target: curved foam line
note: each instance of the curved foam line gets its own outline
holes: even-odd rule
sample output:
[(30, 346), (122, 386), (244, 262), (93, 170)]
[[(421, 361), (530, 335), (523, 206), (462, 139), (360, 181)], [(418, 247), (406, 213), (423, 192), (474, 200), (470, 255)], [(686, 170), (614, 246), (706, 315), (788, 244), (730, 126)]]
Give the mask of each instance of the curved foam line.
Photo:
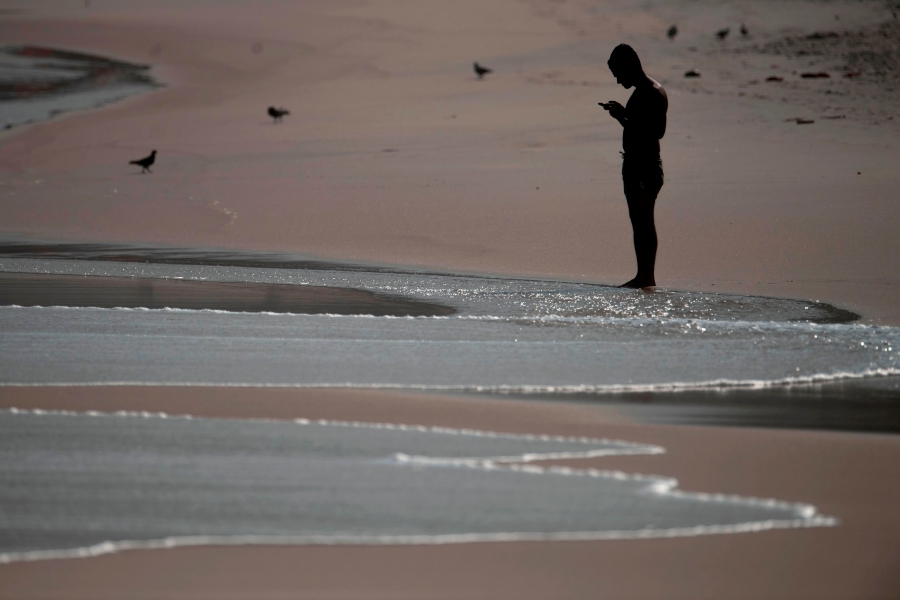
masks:
[[(588, 450), (576, 452), (528, 453), (516, 456), (480, 457), (469, 457), (465, 459), (430, 457), (410, 457), (402, 453), (395, 455), (415, 459), (427, 459), (449, 464), (448, 461), (467, 460), (492, 461), (498, 463), (518, 462), (523, 463), (547, 460), (574, 459), (621, 455), (653, 455), (665, 453), (665, 449), (660, 446), (611, 439), (541, 434), (520, 434), (482, 430), (451, 428), (447, 427), (388, 423), (296, 418), (289, 421), (285, 420), (265, 418), (248, 418), (241, 421), (279, 423), (292, 422), (298, 425), (311, 425), (411, 431), (436, 434), (494, 438), (545, 442), (549, 441), (595, 445), (615, 445), (619, 447)], [(22, 409), (12, 407), (5, 409), (0, 409), (0, 413), (7, 412), (12, 414), (140, 418), (183, 419), (207, 418), (187, 414), (172, 415), (162, 412), (134, 411), (117, 411), (113, 412), (34, 409)]]
[(529, 464), (501, 464), (489, 458), (470, 457), (466, 458), (438, 458), (419, 456), (410, 456), (397, 453), (394, 458), (400, 463), (440, 466), (462, 467), (490, 471), (504, 470), (532, 474), (544, 474), (611, 479), (640, 482), (648, 484), (646, 491), (654, 494), (703, 502), (729, 502), (768, 508), (777, 508), (795, 511), (806, 519), (821, 518), (836, 519), (819, 515), (815, 506), (807, 503), (789, 502), (776, 499), (724, 494), (686, 491), (677, 489), (679, 484), (678, 479), (655, 475), (635, 474), (612, 470), (582, 469), (560, 466), (545, 467)]
[(168, 549), (186, 547), (240, 545), (373, 545), (435, 545), (496, 542), (630, 540), (669, 538), (768, 531), (768, 530), (819, 527), (832, 527), (840, 524), (836, 518), (816, 516), (789, 520), (772, 520), (748, 522), (729, 525), (705, 525), (685, 528), (535, 533), (531, 532), (516, 532), (378, 536), (337, 536), (317, 535), (295, 536), (186, 536), (143, 541), (133, 540), (100, 543), (92, 546), (71, 549), (0, 553), (0, 565), (16, 562), (59, 559), (88, 558), (130, 550)]
[[(786, 502), (777, 499), (683, 491), (678, 489), (677, 479), (655, 475), (635, 474), (612, 470), (582, 469), (560, 466), (544, 467), (528, 463), (539, 461), (584, 459), (605, 456), (665, 454), (665, 447), (610, 439), (540, 434), (518, 434), (479, 430), (403, 424), (296, 418), (292, 422), (299, 425), (310, 425), (424, 432), (438, 434), (534, 441), (548, 441), (589, 444), (613, 444), (619, 447), (579, 451), (532, 453), (512, 456), (462, 457), (431, 457), (395, 453), (393, 459), (399, 464), (415, 464), (435, 466), (462, 467), (484, 470), (502, 470), (527, 473), (606, 478), (644, 482), (652, 493), (701, 501), (736, 502), (761, 506), (794, 510), (811, 518), (818, 517), (816, 508), (811, 504)], [(174, 418), (164, 413), (121, 411), (110, 413), (95, 411), (80, 412), (76, 411), (11, 408), (1, 412), (16, 414), (148, 418)], [(260, 422), (285, 422), (277, 419), (245, 419)], [(189, 414), (173, 417), (193, 419)]]
[[(135, 312), (190, 313), (233, 315), (256, 315), (294, 317), (313, 317), (355, 319), (414, 320), (457, 320), (461, 321), (554, 323), (633, 324), (697, 325), (701, 324), (705, 327), (761, 328), (769, 330), (774, 328), (807, 329), (814, 326), (818, 332), (829, 328), (896, 329), (892, 327), (855, 323), (819, 323), (801, 320), (767, 321), (757, 321), (722, 319), (707, 319), (700, 317), (643, 316), (589, 315), (561, 315), (557, 314), (535, 315), (521, 314), (499, 315), (425, 315), (419, 316), (319, 313), (305, 313), (258, 311), (233, 311), (217, 309), (188, 309), (172, 307), (157, 308), (139, 307), (78, 307), (59, 305), (32, 305), (26, 306), (11, 304), (0, 308)], [(434, 298), (410, 296), (411, 301), (434, 302)], [(385, 291), (380, 288), (369, 290), (365, 288), (346, 288), (370, 291)]]
[(290, 388), (307, 389), (325, 388), (373, 390), (411, 390), (428, 392), (490, 393), (513, 394), (597, 394), (695, 391), (741, 389), (762, 389), (863, 379), (896, 376), (900, 375), (900, 367), (881, 367), (855, 372), (820, 373), (767, 380), (749, 380), (721, 379), (692, 382), (675, 382), (636, 384), (574, 384), (552, 385), (447, 385), (331, 382), (301, 383), (209, 382), (164, 382), (135, 380), (58, 382), (0, 382), (0, 387), (55, 387), (64, 386), (87, 387), (115, 386), (178, 387)]
[[(802, 516), (794, 519), (756, 521), (727, 525), (704, 525), (686, 528), (560, 532), (516, 532), (375, 536), (356, 535), (242, 536), (190, 536), (148, 540), (107, 541), (93, 546), (71, 549), (0, 553), (0, 564), (24, 561), (92, 557), (129, 550), (218, 545), (436, 545), (456, 543), (535, 541), (571, 541), (649, 539), (763, 531), (772, 529), (838, 526), (837, 518), (819, 515), (814, 505), (742, 496), (681, 491), (677, 489), (678, 481), (673, 478), (594, 469), (577, 469), (561, 466), (544, 467), (527, 463), (542, 460), (586, 458), (619, 454), (657, 454), (666, 452), (663, 447), (599, 438), (503, 433), (488, 431), (387, 423), (371, 423), (352, 421), (312, 420), (299, 418), (292, 420), (294, 424), (425, 432), (441, 434), (593, 444), (618, 444), (619, 449), (597, 449), (578, 452), (528, 453), (517, 456), (455, 458), (414, 456), (397, 453), (393, 459), (399, 464), (419, 464), (517, 472), (528, 474), (607, 478), (645, 482), (649, 493), (704, 502), (733, 502), (795, 511)], [(16, 414), (151, 418), (173, 418), (165, 413), (119, 411), (114, 413), (12, 408), (2, 412)], [(279, 422), (274, 419), (249, 419), (253, 421)], [(191, 419), (190, 414), (173, 417)]]

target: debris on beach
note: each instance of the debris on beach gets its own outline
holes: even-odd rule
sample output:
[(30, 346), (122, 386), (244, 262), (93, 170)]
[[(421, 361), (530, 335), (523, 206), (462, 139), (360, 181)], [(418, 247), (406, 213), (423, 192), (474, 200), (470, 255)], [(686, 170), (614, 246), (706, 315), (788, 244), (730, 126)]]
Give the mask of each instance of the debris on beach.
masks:
[(672, 25), (667, 31), (667, 36), (670, 40), (675, 38), (678, 32), (678, 29), (676, 25)]
[(730, 28), (726, 26), (726, 28), (720, 30), (716, 32), (716, 36), (719, 40), (723, 40), (727, 37), (730, 32)]
[(801, 78), (830, 78), (830, 73), (824, 72), (807, 72), (801, 73)]
[(749, 30), (745, 24), (741, 22), (740, 31), (741, 35), (745, 37), (749, 35)]
[(823, 116), (819, 118), (833, 120), (846, 119), (846, 115), (826, 115), (828, 116)]
[(855, 78), (860, 76), (862, 74), (859, 72), (856, 71), (852, 72), (848, 72), (843, 75), (846, 78)]
[(794, 122), (798, 124), (811, 124), (815, 122), (814, 120), (809, 119), (805, 119), (801, 117), (797, 117), (793, 118), (790, 118), (785, 120), (785, 122)]
[(701, 76), (700, 72), (696, 69), (692, 69), (688, 71), (683, 75), (687, 78), (694, 78), (699, 77)]
[(770, 82), (781, 82), (783, 81), (783, 77), (779, 76), (773, 76), (775, 75), (767, 77), (765, 81)]

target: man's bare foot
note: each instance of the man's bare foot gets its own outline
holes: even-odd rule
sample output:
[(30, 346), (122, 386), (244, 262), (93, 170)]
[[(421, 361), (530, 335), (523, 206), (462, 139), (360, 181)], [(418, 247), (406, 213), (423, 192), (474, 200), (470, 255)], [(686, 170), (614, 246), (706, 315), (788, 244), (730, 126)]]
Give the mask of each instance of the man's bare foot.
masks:
[(636, 277), (618, 287), (622, 288), (641, 289), (648, 288), (656, 286), (654, 278)]

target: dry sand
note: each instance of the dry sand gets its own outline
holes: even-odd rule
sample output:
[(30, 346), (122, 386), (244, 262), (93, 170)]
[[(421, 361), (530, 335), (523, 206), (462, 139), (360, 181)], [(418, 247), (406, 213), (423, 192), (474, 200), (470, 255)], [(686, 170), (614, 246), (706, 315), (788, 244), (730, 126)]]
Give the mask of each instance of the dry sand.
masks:
[(647, 541), (488, 544), (400, 547), (209, 547), (154, 551), (134, 551), (88, 559), (43, 561), (0, 566), (0, 598), (20, 599), (83, 598), (263, 599), (268, 598), (748, 598), (797, 598), (824, 599), (895, 598), (900, 585), (900, 516), (895, 507), (900, 489), (900, 438), (893, 436), (631, 424), (606, 409), (583, 405), (364, 391), (231, 388), (47, 387), (0, 388), (0, 406), (49, 409), (144, 410), (226, 417), (317, 418), (410, 423), (524, 432), (601, 436), (663, 445), (668, 452), (659, 456), (601, 458), (564, 464), (675, 476), (683, 488), (814, 503), (821, 513), (841, 518), (840, 527)]
[[(670, 0), (644, 8), (617, 1), (471, 1), (161, 2), (71, 3), (33, 0), (7, 3), (24, 11), (0, 16), (0, 37), (5, 40), (79, 49), (154, 65), (153, 73), (170, 87), (114, 106), (4, 133), (0, 150), (0, 230), (53, 239), (117, 240), (296, 251), (316, 256), (486, 272), (529, 274), (617, 283), (634, 275), (630, 233), (618, 170), (621, 129), (595, 103), (628, 96), (609, 75), (604, 62), (615, 42), (628, 41), (642, 54), (648, 72), (666, 84), (670, 98), (669, 129), (662, 146), (667, 176), (657, 210), (661, 241), (657, 280), (666, 287), (730, 291), (818, 299), (860, 312), (872, 322), (900, 323), (898, 295), (898, 132), (896, 80), (872, 71), (885, 61), (865, 62), (866, 38), (851, 61), (844, 39), (826, 39), (803, 54), (784, 52), (784, 40), (822, 31), (868, 31), (893, 18), (882, 2), (694, 3)], [(159, 149), (154, 175), (141, 176), (125, 162)], [(276, 127), (264, 113), (268, 105), (286, 105), (293, 113)], [(470, 69), (474, 59), (495, 68), (496, 73), (479, 83)], [(830, 69), (835, 76), (824, 81), (798, 77), (806, 69)], [(870, 65), (860, 78), (845, 81), (837, 69)], [(733, 34), (721, 43), (711, 33), (728, 24)], [(681, 27), (674, 42), (663, 34), (673, 21)], [(873, 47), (882, 57), (896, 30)], [(736, 27), (746, 21), (752, 34), (743, 40)], [(798, 117), (817, 120), (803, 127), (784, 119)], [(701, 79), (683, 79), (688, 68), (699, 68)], [(786, 77), (781, 84), (763, 82), (772, 73)]]

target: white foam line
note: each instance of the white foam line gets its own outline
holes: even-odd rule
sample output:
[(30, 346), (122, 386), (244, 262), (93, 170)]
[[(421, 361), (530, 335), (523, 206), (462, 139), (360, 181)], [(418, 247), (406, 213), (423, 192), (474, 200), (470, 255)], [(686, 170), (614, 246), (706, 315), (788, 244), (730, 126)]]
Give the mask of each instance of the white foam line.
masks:
[[(528, 463), (553, 460), (573, 460), (607, 456), (640, 455), (656, 455), (665, 453), (665, 447), (603, 438), (504, 433), (491, 431), (404, 424), (296, 418), (293, 423), (300, 425), (378, 429), (532, 441), (544, 441), (604, 445), (615, 445), (619, 447), (565, 452), (529, 453), (513, 456), (483, 457), (440, 457), (420, 456), (395, 453), (394, 458), (397, 464), (415, 464), (431, 466), (462, 467), (483, 470), (501, 470), (534, 474), (547, 474), (602, 478), (649, 483), (648, 491), (652, 493), (709, 502), (736, 502), (771, 508), (794, 510), (811, 518), (818, 515), (816, 508), (811, 504), (786, 502), (777, 499), (683, 491), (678, 489), (677, 479), (655, 475), (635, 474), (612, 470), (582, 469), (560, 466), (544, 467)], [(125, 411), (107, 413), (95, 411), (78, 412), (74, 411), (12, 408), (4, 411), (13, 414), (107, 417), (174, 418), (167, 413)], [(285, 422), (274, 419), (245, 419), (260, 422)], [(189, 415), (180, 415), (175, 418), (195, 418)]]
[[(597, 478), (639, 482), (648, 484), (646, 492), (662, 496), (714, 503), (732, 503), (772, 509), (792, 510), (807, 519), (822, 518), (815, 506), (807, 503), (798, 503), (769, 498), (712, 493), (686, 491), (677, 489), (679, 484), (677, 479), (655, 475), (635, 474), (612, 470), (582, 469), (560, 466), (543, 467), (530, 464), (503, 464), (489, 458), (441, 458), (405, 455), (397, 452), (394, 459), (401, 464), (420, 464), (424, 465), (462, 467), (488, 471), (496, 471), (500, 470), (539, 475), (549, 474), (554, 475)], [(550, 460), (545, 457), (538, 460)]]
[[(240, 421), (280, 423), (292, 422), (298, 425), (310, 425), (394, 430), (449, 435), (455, 435), (541, 442), (560, 442), (590, 445), (614, 445), (618, 447), (588, 450), (577, 452), (528, 453), (516, 456), (482, 457), (470, 457), (464, 460), (494, 461), (498, 463), (519, 462), (523, 463), (546, 460), (574, 459), (621, 455), (653, 455), (665, 453), (665, 448), (658, 446), (611, 439), (541, 434), (521, 434), (480, 430), (406, 424), (295, 418), (290, 421), (286, 420), (263, 418), (247, 418)], [(113, 412), (56, 410), (48, 409), (21, 409), (13, 407), (6, 409), (0, 409), (0, 414), (6, 412), (16, 415), (36, 415), (149, 418), (170, 419), (207, 419), (188, 414), (172, 415), (164, 412), (130, 411), (121, 410)], [(445, 464), (458, 459), (452, 458), (410, 457), (417, 459), (431, 459)]]
[[(138, 312), (143, 313), (195, 313), (225, 315), (258, 315), (283, 317), (315, 317), (379, 319), (398, 319), (415, 320), (434, 319), (438, 318), (445, 319), (454, 318), (443, 316), (412, 316), (357, 314), (280, 312), (250, 310), (238, 311), (233, 311), (218, 309), (188, 309), (172, 307), (157, 308), (139, 307), (78, 307), (58, 305), (33, 305), (25, 306), (12, 304), (0, 306), (0, 308), (69, 310), (90, 311)], [(410, 298), (411, 301), (429, 302), (428, 301)]]
[(304, 383), (207, 382), (167, 382), (132, 380), (55, 382), (0, 382), (0, 387), (95, 387), (128, 386), (155, 387), (199, 387), (315, 389), (319, 388), (387, 390), (462, 393), (490, 393), (531, 395), (536, 394), (598, 394), (695, 391), (743, 389), (763, 389), (864, 379), (896, 376), (900, 375), (900, 367), (878, 367), (855, 372), (820, 373), (767, 380), (718, 379), (693, 382), (676, 382), (633, 384), (606, 384), (516, 385), (505, 384), (489, 385), (450, 385), (326, 382)]
[[(652, 539), (763, 531), (774, 529), (834, 526), (840, 524), (836, 518), (819, 515), (814, 505), (742, 496), (680, 491), (676, 479), (651, 475), (633, 474), (610, 470), (582, 469), (560, 466), (544, 467), (527, 463), (543, 460), (575, 459), (624, 454), (658, 454), (666, 452), (662, 447), (601, 438), (501, 433), (488, 431), (404, 424), (298, 419), (292, 421), (299, 425), (380, 429), (469, 436), (592, 444), (616, 444), (619, 448), (585, 450), (580, 452), (531, 453), (515, 456), (457, 458), (414, 456), (398, 453), (393, 457), (397, 463), (471, 468), (488, 471), (497, 470), (527, 474), (590, 477), (643, 482), (648, 484), (646, 491), (657, 495), (706, 502), (729, 502), (775, 509), (791, 510), (802, 516), (796, 519), (758, 521), (726, 525), (706, 525), (687, 528), (561, 532), (517, 532), (376, 536), (333, 535), (265, 536), (196, 536), (167, 538), (158, 540), (106, 542), (92, 546), (72, 549), (0, 553), (0, 563), (70, 558), (86, 558), (128, 550), (217, 545), (438, 545), (456, 543)], [(112, 413), (12, 408), (2, 412), (14, 414), (112, 417), (173, 418), (165, 413), (121, 411)], [(249, 419), (253, 421), (279, 422), (273, 419)], [(174, 417), (192, 419), (189, 414)]]
[[(801, 320), (757, 321), (738, 319), (713, 319), (696, 316), (675, 317), (667, 316), (563, 315), (552, 314), (540, 315), (517, 314), (501, 315), (472, 315), (468, 314), (411, 316), (407, 315), (389, 315), (287, 312), (258, 311), (252, 310), (190, 309), (171, 307), (158, 308), (138, 307), (84, 307), (57, 305), (32, 305), (26, 306), (11, 304), (0, 308), (25, 309), (140, 312), (145, 313), (196, 313), (230, 315), (253, 315), (358, 319), (407, 320), (446, 320), (517, 323), (524, 322), (541, 323), (545, 322), (586, 323), (601, 325), (615, 325), (628, 324), (637, 325), (700, 326), (704, 328), (753, 328), (763, 331), (788, 329), (815, 332), (839, 331), (848, 329), (893, 332), (896, 327), (860, 323), (818, 323)], [(428, 303), (440, 303), (441, 298), (409, 296), (404, 300)], [(353, 288), (348, 289), (368, 291), (381, 291), (380, 288)], [(458, 309), (458, 307), (447, 304), (441, 306)]]
[(576, 541), (633, 540), (690, 537), (708, 535), (759, 532), (770, 530), (837, 526), (839, 521), (831, 517), (816, 516), (811, 518), (757, 521), (726, 525), (706, 525), (684, 528), (598, 531), (552, 532), (510, 532), (421, 535), (385, 535), (381, 536), (327, 535), (274, 536), (256, 535), (228, 536), (195, 536), (175, 537), (153, 540), (128, 540), (116, 542), (105, 542), (91, 546), (69, 549), (0, 553), (0, 564), (29, 561), (96, 557), (131, 550), (147, 550), (207, 546), (284, 545), (306, 546), (315, 545), (333, 546), (338, 545), (435, 545), (500, 542)]

